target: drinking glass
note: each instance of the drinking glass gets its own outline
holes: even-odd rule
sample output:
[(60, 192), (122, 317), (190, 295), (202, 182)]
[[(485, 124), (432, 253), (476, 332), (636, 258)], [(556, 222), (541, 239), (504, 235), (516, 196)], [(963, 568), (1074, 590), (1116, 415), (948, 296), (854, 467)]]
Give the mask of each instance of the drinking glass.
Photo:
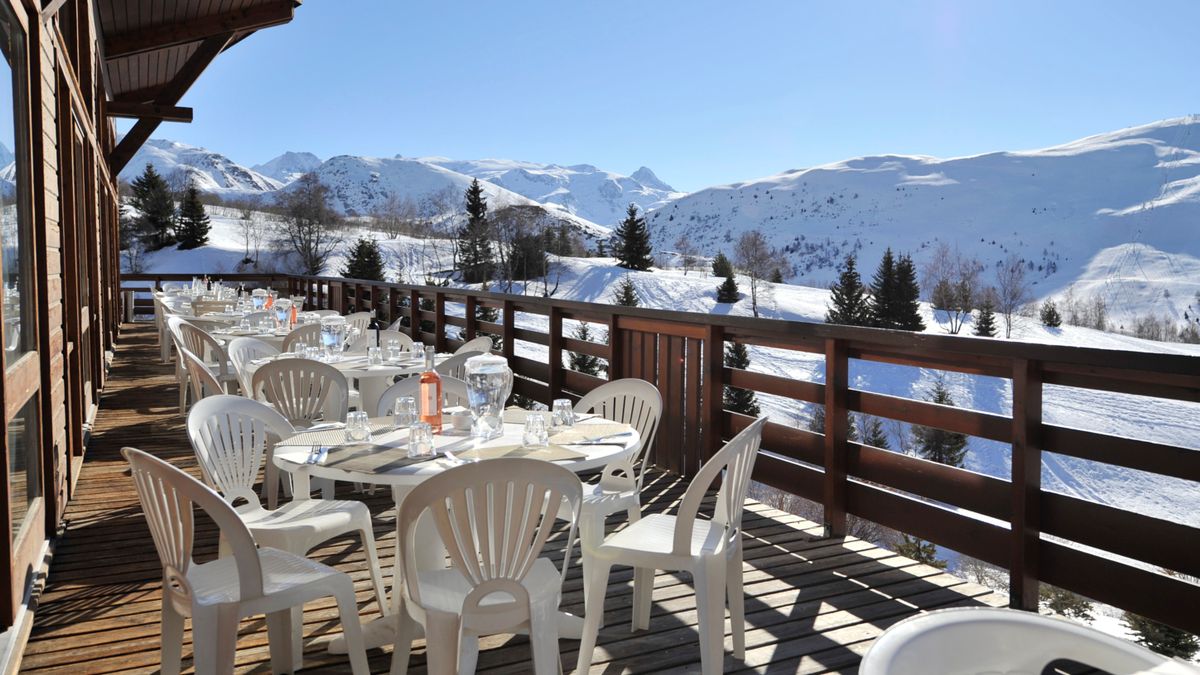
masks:
[(239, 329), (245, 333), (249, 333), (251, 329), (251, 322), (247, 319), (242, 319), (239, 324)]
[(552, 404), (552, 426), (557, 429), (569, 428), (572, 427), (575, 421), (572, 403), (570, 399), (563, 398), (561, 399), (555, 399)]
[(369, 366), (379, 366), (383, 364), (382, 351), (379, 347), (368, 347), (367, 351), (368, 363)]
[(395, 429), (411, 427), (417, 420), (417, 405), (415, 397), (411, 396), (403, 396), (396, 399), (393, 408), (393, 428)]
[(526, 418), (523, 434), (523, 444), (527, 447), (533, 447), (546, 446), (548, 443), (548, 434), (545, 417), (541, 414), (529, 413)]
[(390, 363), (395, 363), (400, 361), (402, 357), (402, 353), (399, 341), (394, 338), (388, 338), (385, 344), (386, 349), (385, 354), (386, 361)]
[(224, 313), (227, 315), (232, 315), (234, 310), (233, 305), (226, 304), (224, 307)]
[(307, 347), (301, 343), (297, 343), (292, 346), (292, 352), (296, 357), (301, 358), (308, 356), (308, 347)]
[(362, 442), (372, 440), (372, 435), (370, 427), (368, 415), (365, 411), (354, 411), (347, 414), (346, 433), (346, 440), (352, 442)]
[(411, 349), (411, 352), (419, 356), (424, 354), (424, 343), (417, 341), (415, 341)]
[(409, 446), (407, 452), (407, 456), (411, 458), (422, 457), (430, 457), (434, 455), (434, 444), (432, 430), (431, 426), (427, 423), (423, 422), (418, 422), (410, 426)]
[(306, 346), (304, 349), (305, 357), (309, 359), (318, 361), (322, 360), (323, 353), (320, 347), (314, 346)]

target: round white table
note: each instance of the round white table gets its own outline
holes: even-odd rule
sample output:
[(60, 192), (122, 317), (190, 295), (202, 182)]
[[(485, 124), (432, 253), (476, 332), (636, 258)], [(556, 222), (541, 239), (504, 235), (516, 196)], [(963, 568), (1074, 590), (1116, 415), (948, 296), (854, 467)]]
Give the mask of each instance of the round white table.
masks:
[[(456, 455), (473, 449), (485, 450), (522, 445), (523, 424), (505, 421), (502, 436), (486, 441), (477, 441), (464, 432), (447, 432), (434, 437), (437, 457), (421, 463), (405, 466), (389, 463), (388, 459), (406, 457), (408, 429), (377, 432), (371, 442), (380, 448), (376, 455), (339, 458), (337, 446), (331, 447), (322, 462), (309, 463), (321, 455), (313, 449), (325, 446), (314, 445), (312, 432), (299, 434), (276, 444), (273, 454), (274, 464), (293, 476), (293, 489), (296, 494), (308, 494), (310, 477), (389, 486), (397, 508), (409, 490), (426, 479), (462, 462)], [(555, 462), (577, 473), (599, 469), (616, 460), (629, 457), (640, 445), (640, 436), (633, 427), (596, 417), (578, 421), (575, 426), (576, 434), (588, 437), (587, 428), (593, 425), (605, 441), (619, 426), (621, 435), (608, 444), (565, 444), (561, 446), (580, 456)], [(446, 566), (446, 554), (433, 525), (427, 517), (418, 522), (417, 537), (431, 544), (421, 548), (421, 556), (416, 562), (418, 569), (438, 569)], [(364, 634), (368, 649), (395, 643), (395, 620), (386, 614), (365, 625)], [(560, 623), (560, 638), (579, 639), (582, 632), (582, 618), (563, 612)], [(398, 586), (401, 569), (397, 539), (395, 564), (392, 576), (392, 614), (398, 599)], [(331, 643), (330, 652), (344, 653), (344, 643), (338, 638)], [(323, 433), (323, 438), (331, 439), (345, 431), (339, 429)], [(375, 418), (371, 423), (387, 424), (382, 418)], [(505, 413), (506, 420), (511, 419), (514, 412), (510, 410)], [(554, 436), (550, 436), (551, 448), (555, 447)], [(454, 460), (442, 455), (449, 451)], [(380, 598), (381, 607), (388, 600)]]

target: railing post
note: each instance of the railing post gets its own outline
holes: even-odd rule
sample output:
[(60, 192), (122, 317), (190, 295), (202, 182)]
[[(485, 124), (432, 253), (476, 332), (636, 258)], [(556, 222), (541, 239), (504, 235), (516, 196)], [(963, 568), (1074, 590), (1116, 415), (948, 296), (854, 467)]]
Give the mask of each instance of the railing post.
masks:
[(610, 381), (620, 379), (625, 376), (624, 357), (624, 349), (620, 333), (618, 316), (614, 313), (609, 315), (607, 327), (608, 333), (609, 359), (607, 374)]
[(420, 310), (420, 292), (414, 288), (410, 293), (410, 324), (411, 336), (414, 341), (421, 341), (420, 318), (419, 314)]
[(1025, 359), (1016, 359), (1013, 364), (1012, 461), (1011, 475), (1012, 499), (1010, 583), (1010, 607), (1034, 611), (1038, 610), (1039, 584), (1038, 554), (1040, 538), (1041, 444), (1042, 385), (1040, 368), (1036, 362)]
[(507, 359), (512, 359), (515, 352), (515, 312), (513, 304), (510, 300), (504, 300), (502, 306), (502, 323), (503, 327), (502, 336), (502, 355)]
[(706, 462), (721, 448), (723, 439), (724, 396), (723, 381), (724, 357), (724, 329), (720, 326), (711, 324), (706, 327), (706, 334), (703, 342), (701, 385), (703, 389), (701, 410), (702, 418), (701, 424), (702, 442), (700, 464)]
[(548, 377), (548, 384), (551, 401), (560, 398), (562, 394), (563, 365), (562, 360), (562, 335), (563, 321), (561, 309), (556, 305), (549, 308), (548, 334), (548, 346), (549, 350), (548, 361), (549, 370)]
[(401, 293), (400, 289), (393, 287), (389, 287), (388, 298), (388, 303), (387, 320), (389, 326), (397, 320), (398, 318)]
[(465, 304), (465, 314), (464, 341), (475, 339), (477, 330), (477, 298), (473, 294), (467, 293)]
[(445, 311), (445, 295), (441, 292), (436, 292), (434, 297), (435, 317), (435, 350), (440, 353), (446, 352), (446, 334)]
[(824, 480), (823, 492), (824, 500), (824, 533), (826, 537), (841, 537), (846, 535), (846, 509), (847, 493), (846, 458), (848, 427), (847, 413), (848, 357), (846, 342), (835, 339), (825, 339), (825, 413)]

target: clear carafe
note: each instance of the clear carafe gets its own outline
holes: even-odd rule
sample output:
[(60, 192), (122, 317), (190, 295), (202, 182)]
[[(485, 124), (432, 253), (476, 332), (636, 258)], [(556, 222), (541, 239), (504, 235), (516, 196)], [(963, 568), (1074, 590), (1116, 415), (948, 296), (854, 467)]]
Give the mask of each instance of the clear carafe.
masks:
[(501, 435), (503, 430), (502, 411), (512, 389), (513, 379), (512, 371), (503, 357), (489, 354), (472, 357), (465, 363), (468, 402), (472, 416), (472, 437), (485, 440), (495, 438)]

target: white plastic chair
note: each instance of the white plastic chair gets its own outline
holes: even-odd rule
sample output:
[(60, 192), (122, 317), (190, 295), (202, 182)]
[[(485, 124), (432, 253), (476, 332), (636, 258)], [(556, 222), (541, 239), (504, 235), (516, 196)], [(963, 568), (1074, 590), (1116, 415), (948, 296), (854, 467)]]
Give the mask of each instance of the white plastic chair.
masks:
[(480, 336), (466, 342), (455, 351), (456, 354), (468, 352), (476, 352), (484, 354), (491, 352), (493, 345), (491, 338), (487, 336)]
[(345, 422), (348, 409), (348, 387), (346, 377), (331, 365), (310, 359), (291, 358), (268, 362), (259, 367), (253, 374), (251, 388), (255, 398), (268, 402), (292, 424), (298, 427), (307, 427), (320, 420), (328, 422), (338, 421)]
[[(438, 675), (474, 671), (478, 636), (523, 630), (529, 632), (536, 675), (557, 675), (560, 671), (557, 616), (563, 578), (570, 556), (570, 546), (565, 548), (562, 572), (547, 558), (538, 557), (553, 528), (559, 504), (565, 499), (577, 514), (582, 491), (579, 479), (568, 469), (544, 461), (521, 458), (509, 458), (462, 465), (431, 477), (409, 492), (400, 505), (397, 521), (401, 560), (404, 564), (403, 585), (396, 611), (397, 639), (390, 673), (405, 673), (417, 623), (425, 627), (428, 671)], [(419, 571), (415, 563), (419, 546), (427, 545), (416, 540), (416, 521), (428, 511), (453, 563), (450, 568)], [(574, 534), (575, 519), (571, 519), (570, 534)]]
[(242, 321), (249, 321), (251, 326), (256, 326), (258, 322), (264, 319), (274, 320), (276, 318), (274, 312), (266, 310), (261, 311), (249, 312), (242, 317)]
[[(411, 376), (400, 380), (388, 387), (381, 395), (375, 416), (382, 417), (392, 416), (395, 401), (402, 396), (417, 396), (419, 392), (419, 377)], [(467, 406), (467, 387), (465, 382), (450, 376), (442, 376), (442, 390), (444, 404), (451, 406)]]
[[(194, 667), (197, 674), (233, 673), (239, 619), (266, 614), (272, 669), (276, 673), (294, 672), (292, 608), (326, 596), (336, 598), (353, 674), (369, 675), (353, 584), (349, 576), (330, 567), (278, 549), (256, 547), (253, 537), (232, 507), (214, 491), (170, 464), (131, 447), (121, 451), (131, 465), (133, 480), (163, 568), (161, 672), (167, 675), (180, 673), (185, 617), (192, 617)], [(216, 523), (231, 555), (200, 565), (192, 561), (195, 504)]]
[(281, 348), (282, 352), (291, 352), (296, 344), (300, 344), (306, 347), (323, 347), (321, 339), (321, 328), (320, 324), (305, 324), (297, 327), (291, 331), (284, 337)]
[(316, 315), (320, 317), (335, 316), (341, 315), (338, 311), (330, 309), (320, 309), (318, 310), (312, 310), (311, 313)]
[(1043, 673), (1049, 664), (1061, 660), (1068, 660), (1105, 672), (1116, 673), (1199, 674), (1200, 669), (1164, 657), (1134, 643), (1119, 639), (1073, 621), (1013, 609), (969, 607), (937, 610), (909, 618), (890, 627), (872, 644), (859, 665), (861, 675), (922, 675), (930, 673)]
[(370, 312), (356, 312), (345, 316), (348, 329), (352, 329), (357, 328), (360, 334), (366, 334), (372, 319)]
[(403, 327), (404, 320), (411, 318), (407, 316), (401, 316), (393, 321), (388, 327), (387, 325), (387, 330), (400, 332), (404, 326)]
[[(588, 673), (604, 606), (604, 598), (612, 564), (629, 565), (635, 567), (632, 630), (648, 628), (655, 569), (692, 572), (697, 595), (702, 673), (715, 675), (723, 671), (723, 644), (727, 590), (735, 658), (744, 658), (745, 644), (741, 525), (745, 499), (766, 420), (765, 416), (747, 426), (701, 467), (685, 492), (676, 515), (651, 514), (610, 535), (601, 545), (593, 547), (583, 540), (584, 573), (589, 576), (585, 602), (585, 621), (576, 672)], [(697, 518), (697, 513), (710, 485), (723, 474), (712, 520)]]
[[(358, 501), (313, 500), (306, 494), (297, 494), (292, 502), (274, 507), (279, 480), (271, 459), (275, 443), (294, 434), (294, 428), (278, 413), (261, 403), (238, 396), (225, 395), (208, 398), (193, 406), (188, 419), (188, 435), (207, 483), (221, 494), (243, 520), (258, 544), (302, 555), (328, 540), (349, 533), (357, 534), (364, 550), (373, 585), (383, 614), (391, 613), (377, 554), (370, 511), (366, 505)], [(302, 657), (301, 630), (303, 624), (302, 607), (292, 609), (294, 666), (300, 669)], [(253, 488), (265, 460), (267, 468), (264, 479), (270, 510), (264, 509)]]
[(370, 347), (377, 346), (386, 347), (389, 340), (396, 340), (404, 351), (411, 351), (413, 346), (413, 340), (406, 334), (397, 331), (385, 330), (379, 331), (378, 339), (379, 339), (378, 345), (376, 342), (376, 332), (372, 330), (368, 330), (365, 334), (359, 336), (349, 347), (349, 351), (364, 352)]
[(161, 289), (164, 293), (184, 291), (191, 288), (191, 284), (185, 281), (164, 281), (161, 285)]
[(188, 383), (193, 404), (211, 396), (218, 395), (226, 393), (224, 388), (207, 364), (190, 351), (184, 349), (180, 351), (180, 356), (184, 363), (188, 376)]
[(181, 345), (187, 350), (204, 361), (213, 371), (214, 376), (226, 387), (232, 384), (236, 386), (238, 379), (230, 364), (228, 355), (220, 343), (205, 331), (189, 322), (181, 319), (172, 319), (176, 324)]
[(465, 369), (465, 363), (469, 358), (483, 354), (484, 352), (473, 351), (465, 352), (460, 350), (450, 357), (441, 363), (435, 366), (435, 370), (441, 375), (454, 377), (461, 380), (465, 380), (466, 376)]
[(238, 378), (243, 395), (250, 396), (252, 391), (250, 362), (257, 359), (272, 357), (279, 354), (280, 350), (268, 343), (252, 337), (240, 337), (229, 342), (227, 350), (228, 355)]

